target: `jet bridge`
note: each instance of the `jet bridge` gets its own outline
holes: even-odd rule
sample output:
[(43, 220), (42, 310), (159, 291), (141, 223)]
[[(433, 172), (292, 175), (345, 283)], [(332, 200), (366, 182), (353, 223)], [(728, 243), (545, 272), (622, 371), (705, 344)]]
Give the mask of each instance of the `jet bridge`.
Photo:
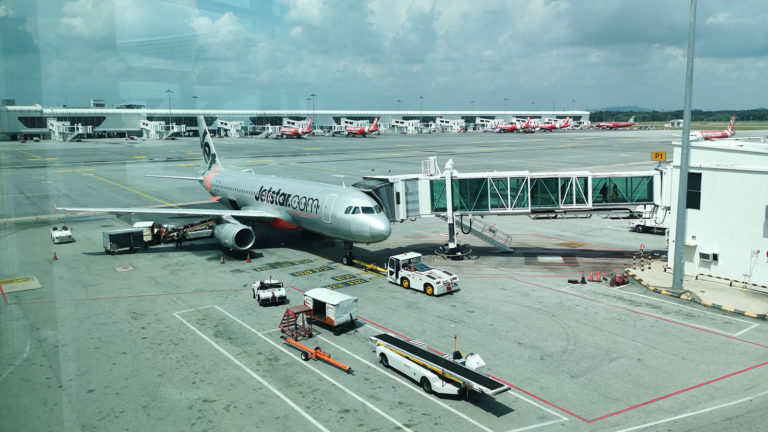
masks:
[[(422, 173), (390, 176), (364, 176), (364, 181), (353, 185), (370, 194), (379, 202), (391, 221), (415, 220), (420, 217), (441, 217), (449, 222), (449, 244), (453, 241), (453, 226), (456, 215), (461, 220), (460, 225), (466, 234), (471, 232), (502, 250), (508, 249), (474, 232), (469, 223), (464, 220), (476, 216), (499, 215), (528, 215), (532, 217), (552, 217), (599, 212), (620, 213), (626, 216), (633, 214), (639, 205), (670, 206), (671, 182), (665, 180), (670, 167), (641, 171), (630, 171), (599, 173), (583, 171), (541, 172), (519, 171), (501, 171), (464, 173), (453, 170), (453, 162), (449, 161), (444, 172), (440, 170), (435, 156), (422, 162)], [(477, 231), (484, 225), (477, 220)], [(466, 225), (470, 226), (470, 232), (466, 231)]]
[(241, 137), (244, 127), (244, 122), (240, 121), (229, 121), (218, 119), (217, 122), (217, 128), (227, 136), (233, 138), (237, 138)]
[(149, 139), (154, 139), (165, 140), (176, 134), (180, 134), (183, 135), (186, 130), (186, 125), (182, 124), (171, 123), (166, 125), (164, 121), (151, 121), (143, 118), (140, 122), (140, 126), (144, 138)]
[(72, 125), (67, 121), (58, 121), (52, 118), (48, 120), (48, 128), (51, 132), (53, 138), (59, 141), (70, 141), (76, 138), (80, 135), (84, 135), (93, 133), (93, 126), (84, 126), (81, 124)]

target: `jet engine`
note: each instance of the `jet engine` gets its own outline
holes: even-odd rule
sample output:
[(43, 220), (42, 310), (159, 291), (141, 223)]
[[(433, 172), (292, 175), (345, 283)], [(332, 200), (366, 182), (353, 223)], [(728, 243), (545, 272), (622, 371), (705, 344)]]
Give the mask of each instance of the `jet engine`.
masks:
[(213, 230), (214, 236), (219, 243), (231, 250), (232, 249), (243, 251), (248, 249), (255, 243), (255, 234), (251, 228), (243, 224), (227, 222), (216, 225)]

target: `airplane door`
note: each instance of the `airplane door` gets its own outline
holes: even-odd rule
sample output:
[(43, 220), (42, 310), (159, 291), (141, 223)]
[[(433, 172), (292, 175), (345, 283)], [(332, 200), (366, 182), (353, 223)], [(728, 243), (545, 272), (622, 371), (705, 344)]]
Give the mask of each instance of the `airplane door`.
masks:
[(323, 222), (327, 223), (331, 223), (331, 211), (338, 195), (334, 194), (329, 194), (323, 206), (323, 211), (322, 215), (323, 219)]

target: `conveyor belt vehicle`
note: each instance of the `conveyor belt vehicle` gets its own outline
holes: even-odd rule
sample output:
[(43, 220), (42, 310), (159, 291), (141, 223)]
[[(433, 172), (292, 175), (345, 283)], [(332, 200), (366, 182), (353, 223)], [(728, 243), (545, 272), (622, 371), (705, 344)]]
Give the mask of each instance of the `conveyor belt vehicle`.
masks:
[(450, 355), (442, 356), (428, 350), (423, 342), (414, 340), (407, 341), (388, 333), (384, 333), (368, 338), (375, 348), (379, 361), (384, 367), (396, 369), (419, 384), (425, 392), (443, 394), (458, 395), (464, 392), (468, 398), (471, 390), (493, 396), (510, 390), (509, 386), (487, 376), (479, 371), (486, 364), (479, 355), (471, 353), (465, 356), (457, 351)]

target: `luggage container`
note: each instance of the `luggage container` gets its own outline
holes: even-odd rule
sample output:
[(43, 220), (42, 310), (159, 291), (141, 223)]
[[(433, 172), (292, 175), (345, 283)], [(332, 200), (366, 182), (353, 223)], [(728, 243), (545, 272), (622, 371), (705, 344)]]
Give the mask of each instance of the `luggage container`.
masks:
[(103, 245), (105, 253), (114, 255), (123, 249), (127, 249), (132, 253), (138, 248), (144, 246), (143, 235), (143, 228), (127, 228), (129, 229), (115, 230), (116, 231), (103, 232)]
[(336, 336), (344, 331), (354, 328), (358, 313), (358, 298), (324, 288), (314, 288), (304, 293), (304, 304), (311, 309), (310, 317), (315, 321), (330, 326)]

